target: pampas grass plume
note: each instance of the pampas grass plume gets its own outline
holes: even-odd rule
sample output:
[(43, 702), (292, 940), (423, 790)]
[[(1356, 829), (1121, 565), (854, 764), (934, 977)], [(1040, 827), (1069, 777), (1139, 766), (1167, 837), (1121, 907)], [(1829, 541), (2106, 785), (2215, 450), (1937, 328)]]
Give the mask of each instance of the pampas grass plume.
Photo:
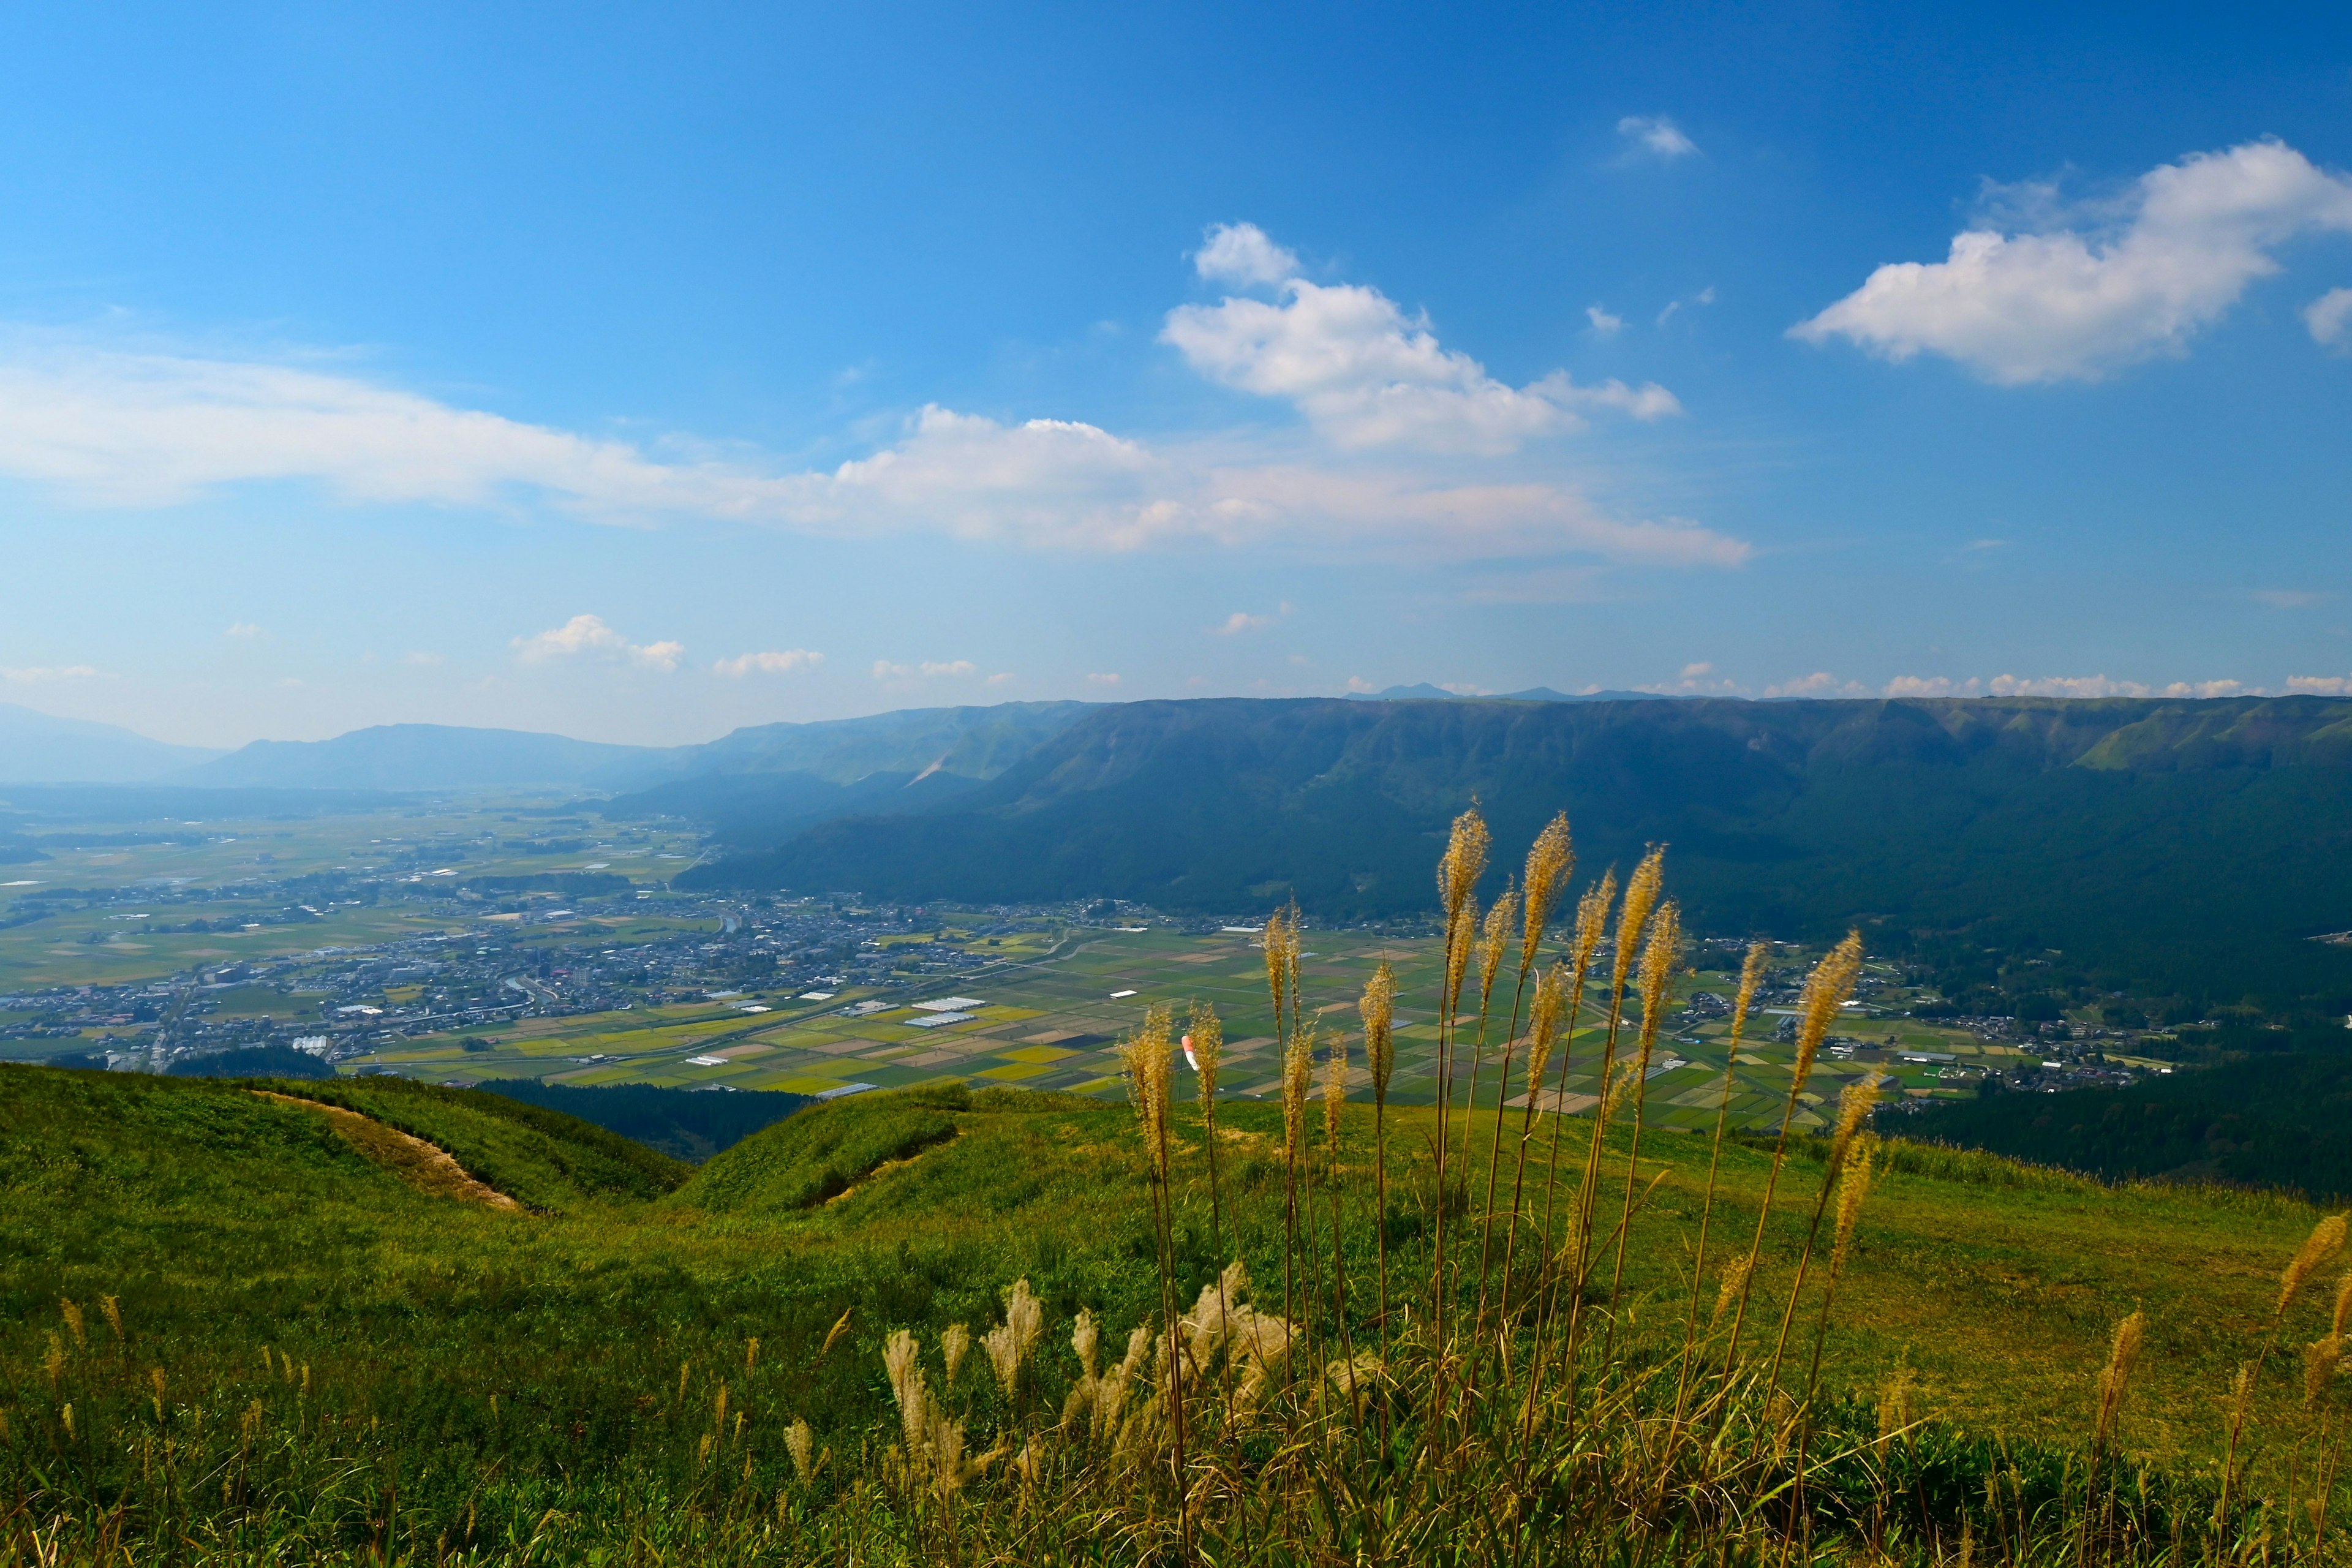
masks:
[(1845, 1155), (1841, 1172), (1832, 1268), (1833, 1276), (1843, 1271), (1853, 1234), (1874, 1173), (1875, 1138), (1866, 1132), (1851, 1145)]
[(945, 1370), (945, 1384), (950, 1388), (958, 1377), (961, 1366), (970, 1349), (971, 1339), (967, 1326), (961, 1322), (950, 1324), (941, 1336), (941, 1349)]
[(1223, 1031), (1222, 1022), (1213, 1006), (1196, 1003), (1192, 1006), (1186, 1034), (1190, 1043), (1199, 1079), (1199, 1097), (1205, 1115), (1212, 1116), (1223, 1047)]
[(1522, 884), (1525, 905), (1520, 966), (1523, 971), (1531, 967), (1550, 918), (1573, 872), (1575, 859), (1568, 816), (1561, 811), (1543, 829), (1529, 848)]
[(814, 1442), (812, 1430), (805, 1419), (795, 1417), (786, 1431), (786, 1446), (799, 1479), (804, 1487), (811, 1479), (813, 1465), (812, 1455)]
[(1347, 1090), (1348, 1054), (1345, 1034), (1334, 1033), (1328, 1041), (1323, 1095), (1327, 1150), (1335, 1157), (1338, 1152), (1339, 1130)]
[(1464, 909), (1486, 868), (1491, 847), (1491, 832), (1475, 805), (1454, 819), (1446, 849), (1438, 865), (1438, 879), (1441, 902), (1450, 921)]
[(2344, 1246), (2347, 1234), (2347, 1215), (2340, 1214), (2326, 1216), (2319, 1222), (2282, 1275), (2282, 1284), (2275, 1311), (2282, 1314), (2313, 1273)]
[(1296, 1162), (1304, 1148), (1304, 1111), (1311, 1079), (1316, 1031), (1309, 1029), (1293, 1035), (1286, 1050), (1281, 1081), (1286, 1157)]
[(1794, 1078), (1800, 1087), (1807, 1077), (1822, 1039), (1853, 990), (1860, 971), (1862, 952), (1861, 937), (1856, 930), (1821, 960), (1808, 976), (1799, 1002)]
[(1358, 1007), (1364, 1029), (1366, 1056), (1376, 1100), (1384, 1106), (1394, 1063), (1393, 1013), (1396, 986), (1394, 972), (1388, 962), (1381, 961), (1366, 984)]
[(1643, 858), (1626, 884), (1616, 929), (1612, 962), (1612, 993), (1622, 993), (1628, 973), (1631, 970), (1641, 934), (1648, 921), (1662, 885), (1664, 847), (1653, 847)]
[(2133, 1370), (2142, 1348), (2146, 1325), (2144, 1312), (2137, 1310), (2118, 1323), (2112, 1342), (2110, 1358), (2098, 1378), (2099, 1404), (2095, 1430), (2095, 1446), (2104, 1444), (2110, 1435)]
[(1532, 1097), (1538, 1092), (1552, 1053), (1557, 1044), (1561, 1021), (1568, 1006), (1570, 981), (1557, 963), (1539, 978), (1531, 1011), (1528, 1054), (1526, 1073), (1528, 1095)]
[(1661, 1009), (1675, 971), (1680, 964), (1682, 943), (1678, 905), (1671, 900), (1659, 907), (1649, 923), (1649, 937), (1642, 954), (1639, 976), (1639, 991), (1643, 1010), (1643, 1029), (1645, 1040), (1655, 1032)]
[(1614, 901), (1617, 887), (1615, 872), (1612, 868), (1580, 898), (1578, 908), (1573, 940), (1573, 963), (1580, 975), (1588, 971), (1606, 928), (1609, 912)]
[(1491, 994), (1496, 977), (1518, 921), (1518, 896), (1516, 889), (1508, 886), (1488, 910), (1485, 918), (1478, 951), (1482, 1005)]
[(1746, 953), (1735, 1001), (1731, 1033), (1735, 1039), (1742, 1035), (1747, 1018), (1764, 975), (1770, 946), (1763, 942), (1751, 942)]

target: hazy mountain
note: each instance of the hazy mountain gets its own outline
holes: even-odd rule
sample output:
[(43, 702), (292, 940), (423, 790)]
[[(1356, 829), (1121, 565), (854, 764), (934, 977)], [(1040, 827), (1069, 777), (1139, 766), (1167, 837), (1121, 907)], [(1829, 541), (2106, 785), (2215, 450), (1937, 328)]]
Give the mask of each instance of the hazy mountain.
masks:
[(206, 786), (408, 790), (450, 790), (521, 787), (591, 787), (639, 781), (649, 773), (661, 750), (583, 742), (552, 734), (423, 724), (400, 724), (367, 728), (320, 742), (258, 742), (177, 775), (180, 783)]
[(2011, 945), (2039, 943), (2189, 995), (2352, 995), (2352, 951), (2303, 939), (2352, 927), (2352, 700), (2293, 698), (2191, 701), (1995, 700), (1926, 701), (1354, 702), (1334, 700), (1139, 702), (1093, 710), (995, 780), (931, 812), (825, 822), (770, 853), (729, 858), (688, 874), (694, 885), (861, 889), (876, 897), (1014, 901), (1110, 894), (1171, 907), (1232, 911), (1262, 908), (1294, 890), (1309, 910), (1341, 917), (1423, 911), (1448, 818), (1478, 797), (1503, 847), (1491, 882), (1552, 810), (1570, 812), (1585, 871), (1629, 864), (1647, 841), (1670, 842), (1673, 885), (1701, 931), (1825, 935), (1853, 918), (1894, 930), (1979, 928)]
[[(919, 774), (992, 779), (1087, 709), (1084, 702), (1057, 702), (904, 710), (845, 720), (746, 727), (709, 743), (667, 748), (605, 744), (535, 732), (422, 724), (373, 726), (320, 742), (259, 742), (178, 773), (176, 781), (195, 785), (439, 791), (534, 787), (631, 791), (668, 784), (668, 795), (625, 809), (693, 814), (744, 795), (740, 787), (720, 784), (707, 799), (686, 785), (703, 778), (795, 775), (833, 792), (878, 774), (896, 774), (901, 786)], [(786, 783), (770, 815), (840, 815), (819, 800), (800, 801)], [(860, 795), (840, 809), (874, 809)]]
[(707, 744), (670, 749), (659, 761), (664, 773), (671, 777), (751, 773), (803, 773), (837, 784), (852, 784), (873, 774), (944, 773), (974, 779), (994, 778), (1094, 705), (1077, 701), (1053, 701), (898, 710), (849, 719), (745, 727)]
[(0, 783), (141, 783), (154, 780), (220, 755), (218, 752), (156, 742), (121, 727), (53, 716), (13, 704), (0, 703)]

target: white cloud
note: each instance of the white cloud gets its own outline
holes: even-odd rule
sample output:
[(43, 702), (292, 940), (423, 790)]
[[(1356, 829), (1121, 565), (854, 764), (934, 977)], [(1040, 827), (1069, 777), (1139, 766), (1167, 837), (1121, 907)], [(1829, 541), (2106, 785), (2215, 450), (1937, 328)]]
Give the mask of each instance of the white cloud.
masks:
[(1829, 672), (1815, 672), (1806, 676), (1767, 687), (1764, 691), (1765, 698), (1847, 698), (1871, 695), (1866, 689), (1853, 681), (1843, 681)]
[(2352, 677), (2294, 676), (2289, 678), (2285, 688), (2289, 694), (2344, 696), (2352, 695)]
[(2324, 172), (2282, 142), (2265, 140), (2162, 165), (2141, 176), (2122, 199), (2100, 208), (2047, 214), (2042, 227), (2013, 234), (1979, 226), (1956, 236), (1945, 262), (1881, 265), (1856, 291), (1791, 330), (1791, 335), (1815, 343), (1840, 335), (1898, 363), (1924, 351), (1947, 355), (2000, 385), (2098, 377), (2117, 367), (2182, 348), (2192, 335), (2227, 312), (2252, 281), (2279, 270), (2271, 252), (2295, 235), (2313, 230), (2352, 231), (2352, 178)]
[(444, 655), (427, 651), (410, 651), (403, 656), (403, 663), (415, 667), (433, 667), (445, 663)]
[(1085, 678), (1089, 684), (1100, 687), (1116, 687), (1121, 683), (1121, 676), (1118, 673), (1087, 673)]
[(263, 628), (257, 624), (248, 622), (237, 622), (228, 626), (224, 635), (229, 638), (247, 639), (257, 638), (263, 635)]
[[(688, 516), (851, 538), (929, 533), (970, 543), (1070, 551), (1274, 546), (1451, 559), (1580, 552), (1652, 564), (1738, 565), (1748, 547), (1689, 522), (1613, 519), (1561, 483), (1517, 472), (1509, 484), (1464, 483), (1459, 467), (1334, 458), (1308, 436), (1146, 444), (1083, 422), (1045, 418), (1011, 424), (929, 405), (881, 449), (825, 470), (782, 471), (753, 451), (588, 438), (311, 368), (77, 347), (0, 329), (0, 475), (43, 483), (68, 503), (110, 508), (173, 506), (231, 485), (312, 482), (355, 504), (423, 504), (489, 509), (548, 505), (600, 523), (645, 524)], [(1186, 321), (1229, 375), (1291, 398), (1353, 445), (1507, 449), (1529, 433), (1572, 428), (1592, 406), (1655, 418), (1680, 407), (1661, 386), (1576, 386), (1559, 374), (1517, 390), (1496, 382), (1467, 356), (1447, 351), (1373, 289), (1293, 292), (1279, 305), (1234, 300)], [(1241, 307), (1263, 311), (1272, 338), (1244, 342)]]
[(1982, 695), (1982, 681), (1973, 679), (1957, 682), (1948, 678), (1926, 678), (1901, 676), (1892, 679), (1886, 684), (1884, 694), (1890, 698), (1934, 698), (1973, 697)]
[(1709, 307), (1717, 300), (1716, 286), (1710, 285), (1686, 300), (1676, 300), (1669, 302), (1656, 317), (1655, 324), (1662, 328), (1677, 313), (1685, 307)]
[(1000, 687), (1009, 684), (1016, 679), (1013, 673), (1008, 671), (992, 674), (987, 678), (986, 684), (992, 687)]
[(2305, 310), (2303, 316), (2311, 335), (2316, 342), (2341, 352), (2352, 352), (2352, 289), (2336, 288), (2321, 296)]
[(1667, 116), (1627, 116), (1618, 121), (1616, 129), (1620, 136), (1627, 138), (1646, 152), (1669, 161), (1699, 153), (1699, 147)]
[[(1734, 680), (1717, 676), (1712, 662), (1700, 661), (1685, 665), (1675, 681), (1637, 687), (1639, 690), (1664, 695), (1689, 696), (1745, 696), (1748, 689)], [(1813, 680), (1828, 681), (1827, 676), (1816, 676)], [(1781, 695), (1780, 689), (1775, 689), (1767, 695)]]
[(1228, 616), (1224, 622), (1211, 629), (1213, 635), (1231, 637), (1263, 628), (1273, 624), (1275, 617), (1265, 615), (1256, 615), (1237, 611)]
[(684, 653), (684, 644), (668, 639), (643, 645), (633, 644), (595, 615), (576, 615), (562, 626), (525, 637), (518, 637), (510, 640), (523, 662), (536, 663), (586, 655), (599, 655), (621, 659), (666, 673), (677, 670)]
[(717, 661), (713, 667), (714, 672), (723, 677), (742, 678), (753, 674), (793, 674), (812, 670), (824, 664), (824, 657), (821, 652), (795, 648), (792, 649), (752, 652)]
[(84, 665), (37, 667), (0, 667), (0, 680), (13, 685), (32, 685), (50, 683), (57, 681), (96, 678), (100, 673), (95, 667)]
[(1990, 679), (1896, 677), (1886, 684), (1884, 694), (1891, 698), (1965, 698), (1987, 695), (2001, 697), (2025, 696), (2085, 700), (2105, 698), (2211, 699), (2263, 694), (2263, 689), (2234, 679), (2171, 682), (2160, 685), (2110, 679), (2105, 676), (2021, 678), (2005, 674)]
[(1370, 694), (1379, 689), (1372, 682), (1359, 676), (1349, 676), (1344, 689), (1347, 692), (1358, 694)]
[(1488, 455), (1508, 454), (1533, 438), (1582, 428), (1581, 410), (1610, 407), (1646, 421), (1682, 412), (1675, 395), (1654, 382), (1636, 389), (1618, 380), (1580, 387), (1560, 370), (1517, 389), (1494, 379), (1475, 358), (1442, 346), (1424, 318), (1411, 318), (1377, 289), (1358, 285), (1321, 286), (1296, 277), (1282, 282), (1279, 302), (1230, 297), (1215, 306), (1188, 305), (1170, 311), (1160, 334), (1196, 371), (1223, 385), (1292, 403), (1322, 435), (1344, 449), (1391, 447)]
[(1602, 338), (1612, 337), (1621, 331), (1624, 324), (1622, 318), (1610, 312), (1598, 304), (1587, 306), (1585, 312), (1594, 333)]
[(2254, 590), (2251, 595), (2255, 600), (2274, 608), (2290, 609), (2308, 607), (2333, 598), (2334, 595), (2326, 592), (2308, 590)]
[(1205, 232), (1202, 247), (1192, 257), (1197, 273), (1203, 279), (1243, 287), (1276, 285), (1298, 275), (1300, 266), (1296, 254), (1276, 244), (1253, 223), (1212, 225)]
[(977, 667), (970, 660), (926, 661), (912, 665), (877, 659), (873, 667), (873, 678), (878, 680), (903, 680), (915, 679), (959, 678), (977, 674)]

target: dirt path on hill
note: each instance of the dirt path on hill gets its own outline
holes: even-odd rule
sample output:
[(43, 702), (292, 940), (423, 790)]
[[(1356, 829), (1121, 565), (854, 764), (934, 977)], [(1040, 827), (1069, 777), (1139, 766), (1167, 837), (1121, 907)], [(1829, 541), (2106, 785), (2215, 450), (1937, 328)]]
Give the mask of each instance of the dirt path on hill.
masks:
[(347, 1141), (416, 1190), (433, 1195), (481, 1204), (498, 1209), (520, 1211), (519, 1202), (471, 1176), (446, 1151), (352, 1110), (265, 1090), (249, 1091), (261, 1098), (324, 1114)]

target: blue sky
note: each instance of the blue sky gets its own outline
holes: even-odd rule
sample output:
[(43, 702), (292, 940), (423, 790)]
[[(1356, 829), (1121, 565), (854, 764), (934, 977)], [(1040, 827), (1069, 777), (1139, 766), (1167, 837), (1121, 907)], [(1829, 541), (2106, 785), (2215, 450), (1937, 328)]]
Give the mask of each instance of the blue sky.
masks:
[(1426, 679), (1473, 689), (1633, 687), (1738, 692), (2351, 689), (2352, 19), (2336, 8), (1580, 7), (266, 6), (20, 8), (0, 33), (0, 700), (212, 745), (415, 719), (677, 742), (751, 722), (1002, 699), (1328, 693)]

